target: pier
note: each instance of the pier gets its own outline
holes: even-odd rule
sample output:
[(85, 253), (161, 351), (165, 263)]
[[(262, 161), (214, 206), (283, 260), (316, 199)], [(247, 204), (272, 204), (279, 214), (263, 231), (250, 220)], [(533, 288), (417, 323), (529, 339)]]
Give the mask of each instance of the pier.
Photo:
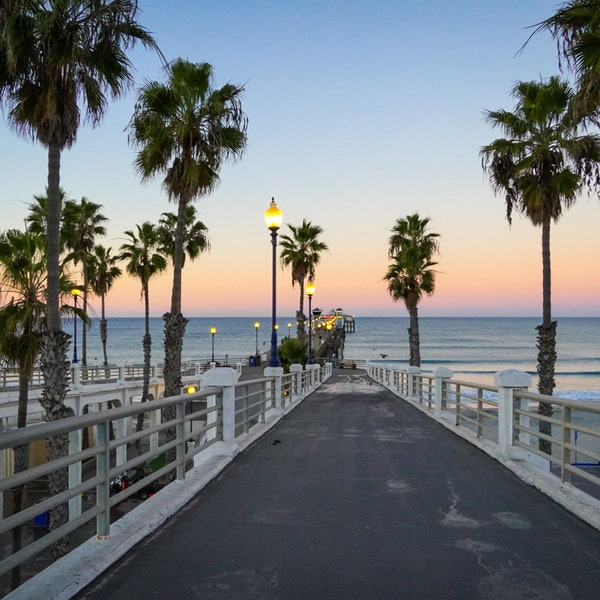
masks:
[[(250, 430), (227, 433), (225, 414), (213, 425), (219, 449), (237, 447), (237, 451), (203, 460), (200, 447), (192, 469), (131, 512), (103, 538), (92, 539), (22, 587), (13, 598), (74, 597), (83, 599), (147, 597), (258, 598), (486, 598), (596, 598), (600, 581), (600, 501), (544, 468), (520, 446), (526, 434), (535, 435), (527, 414), (518, 415), (516, 432), (506, 430), (507, 423), (515, 423), (514, 415), (494, 412), (509, 397), (518, 399), (518, 410), (527, 413), (521, 398), (529, 395), (520, 378), (499, 379), (498, 400), (477, 397), (487, 386), (454, 381), (446, 369), (433, 376), (369, 365), (367, 370), (336, 370), (314, 380), (319, 368), (298, 371), (282, 378), (250, 379), (235, 383), (235, 398), (252, 398), (253, 388), (264, 386), (272, 403)], [(564, 434), (557, 430), (554, 444), (564, 444)], [(242, 427), (245, 411), (231, 421)], [(173, 512), (174, 503), (186, 509)]]

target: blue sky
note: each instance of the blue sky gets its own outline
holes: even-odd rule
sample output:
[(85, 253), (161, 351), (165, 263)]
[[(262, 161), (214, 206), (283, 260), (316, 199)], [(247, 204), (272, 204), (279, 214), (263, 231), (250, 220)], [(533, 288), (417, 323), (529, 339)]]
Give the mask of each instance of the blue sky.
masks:
[[(242, 161), (224, 168), (217, 192), (196, 202), (200, 217), (209, 228), (213, 251), (185, 269), (184, 313), (192, 316), (269, 314), (270, 293), (270, 246), (262, 215), (274, 195), (288, 223), (298, 224), (305, 218), (323, 227), (329, 248), (317, 276), (315, 300), (327, 308), (338, 306), (361, 315), (404, 315), (403, 306), (392, 303), (382, 281), (387, 266), (386, 241), (395, 220), (415, 211), (431, 218), (432, 229), (442, 234), (436, 295), (422, 301), (422, 315), (540, 315), (541, 308), (540, 232), (518, 217), (511, 229), (505, 221), (503, 198), (494, 196), (482, 174), (479, 148), (500, 135), (482, 121), (483, 109), (513, 108), (509, 92), (515, 82), (558, 74), (555, 44), (546, 33), (535, 36), (522, 53), (517, 53), (531, 33), (530, 26), (551, 15), (558, 4), (542, 0), (468, 1), (343, 1), (324, 2), (142, 1), (141, 22), (153, 32), (165, 56), (212, 63), (218, 86), (228, 81), (247, 84), (242, 103), (249, 118), (248, 149)], [(158, 181), (142, 184), (132, 168), (133, 153), (124, 130), (131, 115), (136, 90), (112, 105), (100, 128), (82, 127), (75, 147), (63, 155), (62, 184), (72, 198), (86, 197), (101, 204), (110, 221), (108, 245), (119, 246), (123, 231), (176, 207), (169, 205)], [(595, 257), (600, 254), (595, 228), (600, 208), (597, 199), (584, 197), (553, 230), (554, 314), (597, 316), (600, 278)], [(20, 226), (29, 201), (46, 186), (46, 155), (44, 149), (16, 137), (0, 124), (0, 171), (4, 216), (1, 227)], [(108, 304), (109, 314), (139, 315), (139, 284), (122, 279), (115, 288), (116, 303)], [(162, 76), (158, 57), (141, 49), (131, 55), (136, 69), (136, 85)], [(279, 271), (278, 296), (282, 314), (292, 314), (299, 300), (288, 273)], [(170, 276), (166, 275), (152, 284), (151, 310), (158, 316), (168, 309)]]

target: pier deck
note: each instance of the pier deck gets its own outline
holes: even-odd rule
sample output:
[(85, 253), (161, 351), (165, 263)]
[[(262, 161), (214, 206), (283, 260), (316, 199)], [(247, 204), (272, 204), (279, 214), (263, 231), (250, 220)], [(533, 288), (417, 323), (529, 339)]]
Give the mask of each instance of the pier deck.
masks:
[(124, 600), (133, 598), (274, 599), (397, 599), (596, 598), (600, 587), (600, 533), (522, 481), (497, 462), (375, 383), (371, 383), (362, 371), (339, 371), (267, 434), (238, 457), (182, 511), (133, 550), (78, 598)]

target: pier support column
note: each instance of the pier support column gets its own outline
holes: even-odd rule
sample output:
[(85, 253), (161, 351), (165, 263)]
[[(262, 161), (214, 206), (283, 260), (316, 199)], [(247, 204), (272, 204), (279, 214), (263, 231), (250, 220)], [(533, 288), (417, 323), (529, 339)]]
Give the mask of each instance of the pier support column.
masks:
[(435, 393), (434, 414), (435, 418), (441, 416), (442, 409), (445, 405), (445, 388), (446, 382), (450, 380), (453, 375), (453, 371), (445, 367), (438, 367), (433, 373), (435, 380)]
[(514, 415), (514, 389), (529, 389), (533, 378), (527, 373), (516, 370), (505, 370), (496, 373), (494, 376), (494, 382), (498, 387), (498, 446), (500, 454), (506, 458), (510, 458), (509, 454), (513, 446), (514, 427), (513, 423)]

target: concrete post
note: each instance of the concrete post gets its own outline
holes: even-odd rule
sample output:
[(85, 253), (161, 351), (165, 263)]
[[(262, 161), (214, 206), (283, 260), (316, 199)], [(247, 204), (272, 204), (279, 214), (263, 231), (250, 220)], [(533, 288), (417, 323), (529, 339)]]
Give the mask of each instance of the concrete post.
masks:
[(302, 394), (302, 374), (303, 368), (301, 364), (291, 364), (290, 367), (290, 373), (294, 374), (293, 381), (292, 400), (294, 401), (300, 398)]
[(416, 375), (420, 375), (421, 371), (420, 367), (413, 366), (409, 366), (407, 370), (409, 380), (408, 385), (409, 397), (413, 397), (417, 395), (416, 392)]
[(279, 415), (283, 414), (282, 401), (282, 385), (283, 367), (266, 367), (263, 372), (265, 377), (273, 377), (275, 385), (275, 397), (272, 402), (272, 409), (266, 412), (265, 418), (270, 414), (274, 414)]
[(494, 375), (494, 382), (498, 389), (498, 448), (501, 456), (508, 458), (510, 450), (513, 444), (514, 427), (513, 426), (513, 407), (514, 389), (526, 389), (531, 385), (532, 377), (527, 373), (512, 369), (498, 372)]
[(444, 395), (444, 386), (447, 381), (451, 379), (453, 375), (453, 371), (445, 367), (439, 367), (434, 370), (433, 374), (435, 379), (435, 393), (434, 416), (439, 417), (442, 411), (442, 406)]
[(313, 390), (316, 386), (318, 371), (321, 367), (317, 364), (307, 364), (306, 369), (309, 374), (309, 390)]
[(212, 446), (215, 450), (211, 453), (214, 455), (229, 456), (234, 456), (239, 452), (239, 448), (235, 442), (235, 385), (239, 378), (239, 373), (234, 369), (227, 367), (214, 367), (205, 372), (203, 380), (203, 385), (207, 387), (221, 387), (223, 392), (222, 420), (223, 432), (223, 439)]
[(73, 363), (71, 366), (72, 376), (73, 382), (72, 380), (73, 387), (79, 387), (81, 384), (81, 367), (80, 363)]

